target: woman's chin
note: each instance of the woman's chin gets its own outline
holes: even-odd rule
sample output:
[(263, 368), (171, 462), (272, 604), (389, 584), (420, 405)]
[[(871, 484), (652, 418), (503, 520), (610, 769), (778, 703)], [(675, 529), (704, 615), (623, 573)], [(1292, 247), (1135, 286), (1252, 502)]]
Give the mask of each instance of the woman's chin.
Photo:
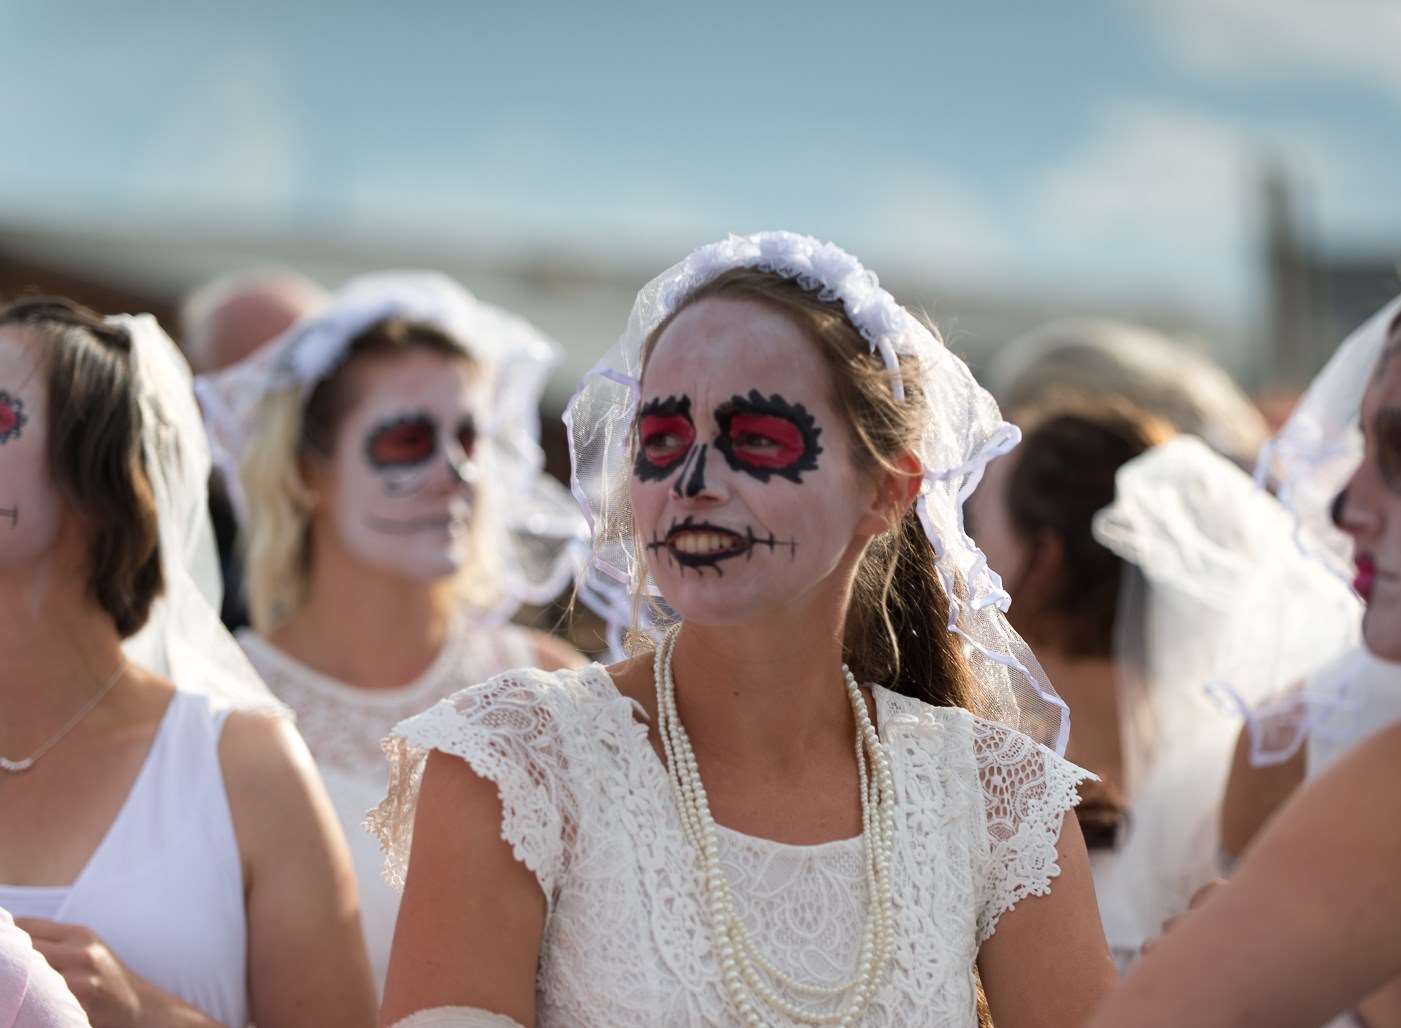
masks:
[(1398, 616), (1386, 617), (1378, 616), (1389, 612), (1382, 611), (1369, 607), (1363, 627), (1363, 639), (1365, 647), (1374, 656), (1384, 661), (1401, 664), (1401, 623), (1401, 610), (1390, 612)]
[(687, 572), (686, 581), (674, 580), (659, 583), (667, 604), (684, 621), (696, 624), (723, 626), (750, 623), (763, 619), (785, 605), (782, 597), (766, 589), (755, 588), (758, 583), (727, 582), (712, 575), (701, 579)]

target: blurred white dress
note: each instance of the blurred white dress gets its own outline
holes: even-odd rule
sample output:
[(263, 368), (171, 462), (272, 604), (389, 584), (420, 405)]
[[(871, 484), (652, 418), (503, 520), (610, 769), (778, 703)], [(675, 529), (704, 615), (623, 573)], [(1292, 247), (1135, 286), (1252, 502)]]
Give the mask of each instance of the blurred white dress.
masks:
[[(536, 989), (538, 1026), (701, 1026), (734, 1022), (705, 919), (696, 861), (682, 829), (667, 772), (650, 744), (639, 706), (619, 693), (607, 671), (597, 663), (574, 672), (513, 671), (467, 689), (398, 726), (388, 746), (393, 767), (390, 793), (370, 821), (387, 846), (390, 871), (401, 878), (407, 865), (421, 767), (433, 748), (459, 757), (498, 787), (503, 807), (502, 836), (537, 879), (548, 906)], [(1025, 897), (1048, 893), (1059, 871), (1056, 848), (1065, 813), (1077, 802), (1077, 787), (1089, 774), (1016, 731), (953, 708), (936, 708), (876, 687), (877, 726), (889, 747), (897, 801), (897, 841), (893, 861), (894, 959), (861, 1025), (976, 1026), (974, 965), (981, 943), (995, 932), (1000, 916)], [(721, 859), (740, 915), (763, 953), (791, 976), (832, 985), (850, 977), (856, 965), (868, 899), (860, 837), (812, 845), (788, 845), (720, 828)]]
[(1382, 660), (1360, 645), (1312, 676), (1305, 688), (1305, 701), (1328, 708), (1312, 719), (1313, 726), (1306, 743), (1306, 781), (1318, 777), (1348, 752), (1377, 732), (1401, 721), (1401, 664)]
[(1106, 937), (1119, 972), (1124, 973), (1137, 958), (1144, 943), (1160, 934), (1165, 921), (1184, 912), (1196, 891), (1219, 875), (1218, 865), (1220, 804), (1232, 752), (1231, 739), (1217, 724), (1203, 722), (1201, 736), (1195, 740), (1177, 740), (1173, 751), (1157, 760), (1144, 784), (1134, 793), (1121, 839), (1115, 849), (1092, 851), (1091, 866)]
[(297, 725), (315, 760), (347, 840), (356, 877), (361, 906), (363, 928), (377, 987), (382, 992), (400, 897), (383, 879), (383, 858), (376, 840), (363, 829), (366, 813), (384, 797), (389, 775), (381, 742), (396, 723), (466, 686), (506, 669), (534, 662), (528, 631), (509, 625), (471, 632), (459, 624), (453, 628), (436, 658), (415, 681), (396, 689), (372, 690), (353, 687), (320, 673), (289, 656), (252, 630), (240, 631), (238, 639), (253, 666), (275, 695), (296, 714)]

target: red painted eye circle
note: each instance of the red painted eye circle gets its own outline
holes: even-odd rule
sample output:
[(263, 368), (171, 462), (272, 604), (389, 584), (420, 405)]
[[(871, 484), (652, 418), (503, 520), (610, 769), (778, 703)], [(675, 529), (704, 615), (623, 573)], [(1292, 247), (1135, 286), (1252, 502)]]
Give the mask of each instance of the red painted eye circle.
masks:
[(0, 391), (0, 443), (7, 443), (10, 439), (18, 437), (27, 420), (23, 410), (23, 402), (16, 397), (11, 396), (8, 392)]
[(436, 427), (430, 418), (415, 417), (396, 421), (381, 428), (372, 434), (367, 445), (367, 452), (372, 465), (383, 468), (408, 467), (423, 463), (432, 458), (437, 447)]
[(770, 415), (748, 414), (734, 414), (729, 423), (729, 441), (736, 457), (755, 467), (779, 470), (789, 467), (801, 459), (805, 451), (805, 441), (798, 427), (786, 419)]
[(669, 467), (680, 461), (694, 441), (694, 428), (687, 418), (677, 415), (649, 415), (642, 418), (639, 428), (640, 445), (647, 460), (657, 467)]

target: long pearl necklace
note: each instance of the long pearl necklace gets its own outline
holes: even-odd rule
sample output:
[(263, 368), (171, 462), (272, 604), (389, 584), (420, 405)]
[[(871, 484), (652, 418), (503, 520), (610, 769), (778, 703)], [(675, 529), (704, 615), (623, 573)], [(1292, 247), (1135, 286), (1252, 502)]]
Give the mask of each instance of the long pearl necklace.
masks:
[[(870, 900), (855, 977), (832, 988), (796, 981), (760, 953), (739, 917), (719, 857), (716, 829), (694, 753), (676, 709), (672, 656), (681, 625), (670, 627), (654, 655), (654, 677), (657, 691), (658, 727), (683, 830), (698, 855), (705, 901), (704, 908), (716, 949), (727, 995), (745, 1025), (762, 1028), (761, 1007), (772, 1008), (796, 1023), (847, 1028), (855, 1024), (873, 997), (889, 964), (893, 931), (890, 874), (894, 837), (894, 793), (887, 750), (872, 724), (857, 682), (845, 664), (842, 669), (856, 725), (855, 744), (862, 809), (865, 874)], [(846, 998), (837, 1011), (825, 1014), (803, 1009), (778, 993), (775, 984), (793, 994), (829, 1001)]]

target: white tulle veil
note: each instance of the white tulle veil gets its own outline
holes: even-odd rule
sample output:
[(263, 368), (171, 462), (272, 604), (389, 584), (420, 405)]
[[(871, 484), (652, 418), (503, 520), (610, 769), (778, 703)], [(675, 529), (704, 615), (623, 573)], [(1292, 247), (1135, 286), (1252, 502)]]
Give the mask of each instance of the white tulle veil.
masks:
[[(785, 231), (730, 237), (698, 249), (641, 288), (621, 338), (585, 376), (565, 412), (572, 460), (572, 490), (592, 529), (592, 553), (580, 596), (607, 620), (615, 648), (627, 627), (656, 638), (673, 620), (634, 545), (635, 526), (628, 498), (634, 420), (639, 399), (644, 344), (654, 331), (698, 288), (734, 267), (762, 269), (794, 281), (827, 301), (837, 301), (891, 374), (891, 387), (897, 401), (905, 398), (899, 358), (915, 358), (931, 414), (918, 448), (924, 471), (917, 512), (937, 558), (938, 573), (951, 605), (947, 629), (960, 638), (981, 686), (986, 716), (997, 718), (1063, 752), (1070, 717), (1030, 650), (1004, 617), (1010, 598), (963, 525), (963, 504), (976, 486), (988, 462), (1012, 449), (1021, 437), (1017, 428), (1003, 420), (993, 399), (937, 337), (879, 285), (876, 275), (836, 245)], [(639, 624), (634, 624), (633, 595), (638, 592), (659, 602), (644, 604)]]
[(142, 629), (123, 644), (129, 660), (171, 680), (180, 690), (203, 693), (230, 707), (287, 713), (256, 674), (239, 646), (220, 621), (218, 610), (222, 589), (216, 549), (207, 507), (207, 485), (211, 467), (209, 447), (195, 399), (189, 369), (175, 345), (150, 315), (117, 315), (106, 320), (125, 331), (131, 340), (132, 377), (141, 412), (143, 456), (158, 510), (160, 554), (164, 588)]

